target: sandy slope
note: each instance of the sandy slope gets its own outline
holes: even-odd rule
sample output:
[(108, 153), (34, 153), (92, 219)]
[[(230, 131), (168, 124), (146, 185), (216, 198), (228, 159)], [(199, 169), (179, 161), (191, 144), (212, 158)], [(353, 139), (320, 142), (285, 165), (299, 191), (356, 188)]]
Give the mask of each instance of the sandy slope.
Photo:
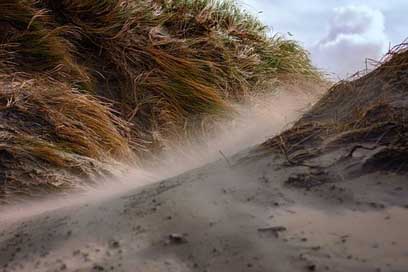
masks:
[(19, 220), (0, 223), (0, 267), (5, 271), (175, 271), (318, 271), (408, 271), (408, 242), (405, 231), (408, 227), (408, 185), (405, 177), (385, 174), (372, 174), (349, 180), (332, 182), (308, 189), (291, 187), (284, 184), (288, 177), (299, 171), (304, 171), (303, 167), (286, 169), (279, 166), (279, 160), (272, 155), (263, 156), (244, 163), (236, 163), (247, 153), (242, 153), (229, 160), (236, 165), (232, 170), (222, 160), (159, 183), (85, 204), (79, 204)]

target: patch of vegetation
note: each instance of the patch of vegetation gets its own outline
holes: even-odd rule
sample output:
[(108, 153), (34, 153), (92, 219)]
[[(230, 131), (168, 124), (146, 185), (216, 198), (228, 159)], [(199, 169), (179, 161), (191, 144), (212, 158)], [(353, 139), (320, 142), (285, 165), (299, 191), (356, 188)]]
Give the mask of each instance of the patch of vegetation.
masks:
[[(264, 83), (272, 79), (284, 81), (299, 76), (321, 81), (320, 73), (311, 65), (307, 52), (294, 41), (287, 40), (279, 36), (268, 36), (266, 27), (254, 17), (239, 9), (235, 2), (211, 0), (5, 0), (0, 2), (0, 91), (2, 131), (11, 140), (3, 145), (5, 152), (14, 156), (19, 152), (30, 159), (15, 159), (25, 165), (37, 160), (44, 162), (48, 169), (65, 169), (71, 173), (93, 172), (89, 169), (79, 171), (75, 160), (105, 162), (111, 160), (128, 162), (148, 158), (150, 154), (159, 152), (170, 143), (176, 141), (185, 141), (204, 130), (210, 129), (211, 123), (230, 114), (232, 103), (245, 101), (246, 97), (260, 90)], [(4, 184), (17, 181), (23, 184), (23, 178), (10, 178), (8, 167), (0, 170), (5, 173)], [(32, 183), (36, 184), (44, 176), (33, 173)]]

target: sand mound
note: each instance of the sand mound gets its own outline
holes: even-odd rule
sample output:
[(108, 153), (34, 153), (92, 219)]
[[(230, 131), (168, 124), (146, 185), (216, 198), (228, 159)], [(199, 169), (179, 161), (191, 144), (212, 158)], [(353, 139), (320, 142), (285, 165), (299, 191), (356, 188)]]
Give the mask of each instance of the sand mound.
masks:
[(320, 168), (319, 174), (328, 169), (336, 169), (336, 173), (341, 172), (341, 175), (352, 175), (384, 170), (395, 172), (406, 172), (408, 168), (407, 115), (408, 103), (406, 96), (408, 89), (408, 51), (406, 45), (400, 45), (387, 55), (379, 67), (367, 74), (354, 80), (341, 82), (331, 88), (325, 96), (289, 130), (263, 144), (258, 150), (271, 150), (278, 151), (285, 156), (287, 162), (292, 166), (305, 166), (312, 169)]

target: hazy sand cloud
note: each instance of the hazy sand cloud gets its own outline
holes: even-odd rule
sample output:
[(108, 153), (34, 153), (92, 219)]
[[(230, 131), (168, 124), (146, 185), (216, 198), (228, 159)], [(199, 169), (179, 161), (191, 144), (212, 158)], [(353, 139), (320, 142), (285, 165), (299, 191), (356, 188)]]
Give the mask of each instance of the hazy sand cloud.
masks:
[(318, 44), (311, 48), (313, 59), (316, 65), (341, 77), (344, 77), (353, 73), (358, 70), (365, 68), (365, 58), (379, 59), (385, 53), (388, 47), (388, 39), (385, 33), (385, 18), (381, 11), (365, 6), (347, 6), (334, 9), (334, 15), (330, 21), (330, 29), (326, 37), (319, 42)]

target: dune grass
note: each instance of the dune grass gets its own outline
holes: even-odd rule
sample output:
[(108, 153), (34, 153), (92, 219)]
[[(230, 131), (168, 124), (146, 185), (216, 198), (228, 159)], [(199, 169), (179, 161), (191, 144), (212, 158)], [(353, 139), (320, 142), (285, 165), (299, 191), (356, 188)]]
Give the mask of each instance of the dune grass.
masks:
[(17, 73), (12, 75), (0, 75), (0, 196), (4, 197), (10, 194), (30, 194), (36, 191), (53, 191), (79, 185), (85, 181), (90, 182), (111, 175), (109, 165), (120, 161), (124, 162), (133, 163), (136, 159), (129, 147), (129, 141), (126, 135), (128, 131), (127, 124), (109, 111), (109, 105), (100, 101), (89, 95), (83, 94), (64, 83), (34, 78), (27, 80), (20, 78)]
[[(38, 145), (43, 147), (39, 153), (25, 145), (18, 145), (32, 155), (42, 153), (41, 158), (57, 167), (71, 164), (60, 158), (58, 154), (69, 154), (103, 162), (109, 158), (121, 161), (128, 161), (135, 157), (144, 159), (160, 151), (174, 141), (184, 142), (211, 127), (211, 123), (231, 114), (231, 102), (242, 102), (250, 95), (259, 91), (268, 80), (288, 80), (292, 76), (321, 80), (320, 74), (311, 64), (307, 52), (294, 41), (287, 40), (280, 36), (269, 36), (266, 27), (256, 18), (243, 11), (233, 1), (203, 0), (5, 0), (0, 2), (0, 63), (2, 107), (0, 113), (5, 123), (9, 117), (3, 113), (9, 111), (16, 113), (23, 108), (26, 121), (18, 130), (25, 129), (24, 137), (39, 137)], [(37, 131), (31, 123), (35, 124), (40, 115), (45, 124), (43, 130)], [(17, 105), (9, 108), (9, 101), (18, 101)], [(44, 135), (54, 135), (53, 138), (42, 139)], [(17, 131), (13, 137), (19, 138)]]

